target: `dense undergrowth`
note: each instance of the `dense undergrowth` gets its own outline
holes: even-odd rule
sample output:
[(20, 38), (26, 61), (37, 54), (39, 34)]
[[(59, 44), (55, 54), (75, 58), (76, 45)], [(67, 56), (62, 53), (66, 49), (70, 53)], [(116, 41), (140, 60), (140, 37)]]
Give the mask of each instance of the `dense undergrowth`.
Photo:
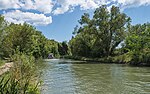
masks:
[(36, 68), (35, 63), (36, 62), (34, 57), (32, 56), (28, 56), (22, 53), (16, 53), (18, 54), (14, 54), (11, 58), (11, 59), (13, 62), (13, 66), (7, 74), (5, 74), (1, 77), (0, 84), (0, 94), (40, 94), (39, 86), (40, 84), (40, 80), (38, 79), (39, 74), (37, 72), (37, 68), (36, 70), (37, 66)]

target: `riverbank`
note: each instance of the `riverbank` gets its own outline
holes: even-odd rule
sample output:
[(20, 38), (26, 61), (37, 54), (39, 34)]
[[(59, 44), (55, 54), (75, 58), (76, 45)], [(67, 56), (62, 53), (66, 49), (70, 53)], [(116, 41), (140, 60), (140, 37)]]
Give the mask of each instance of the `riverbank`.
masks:
[(92, 58), (77, 56), (64, 56), (64, 58), (69, 59), (79, 60), (83, 61), (92, 62), (98, 63), (102, 63), (113, 64), (111, 63), (118, 64), (125, 64), (135, 66), (146, 66), (150, 67), (150, 64), (149, 63), (139, 62), (133, 61), (132, 57), (130, 57), (130, 56), (126, 54), (127, 55), (123, 55), (111, 57), (96, 58)]
[(40, 81), (39, 77), (40, 75), (37, 70), (38, 69), (36, 65), (34, 64), (38, 61), (32, 56), (31, 56), (21, 53), (19, 53), (14, 55), (11, 57), (11, 61), (13, 62), (7, 63), (3, 64), (5, 65), (0, 66), (0, 78), (1, 82), (0, 83), (2, 87), (1, 89), (0, 87), (0, 92), (4, 94), (13, 94), (11, 93), (16, 94), (22, 94), (23, 91), (24, 93), (25, 94), (40, 94), (40, 89), (39, 84), (40, 86)]
[(95, 62), (108, 63), (114, 63), (125, 64), (127, 62), (117, 61), (119, 62), (112, 60), (112, 57), (102, 58), (90, 58), (86, 57), (74, 56), (66, 56), (63, 58), (70, 59), (78, 60), (90, 62)]

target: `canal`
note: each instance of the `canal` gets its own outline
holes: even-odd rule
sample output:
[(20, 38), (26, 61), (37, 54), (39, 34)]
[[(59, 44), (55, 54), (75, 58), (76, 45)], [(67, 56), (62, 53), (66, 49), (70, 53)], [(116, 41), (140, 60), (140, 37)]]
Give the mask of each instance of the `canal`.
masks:
[(42, 71), (41, 79), (43, 80), (43, 86), (42, 84), (41, 94), (150, 94), (150, 67), (133, 67), (121, 64), (98, 64), (94, 62), (87, 62), (89, 63), (79, 61), (60, 59), (53, 59), (49, 60), (46, 60), (43, 67), (41, 67)]

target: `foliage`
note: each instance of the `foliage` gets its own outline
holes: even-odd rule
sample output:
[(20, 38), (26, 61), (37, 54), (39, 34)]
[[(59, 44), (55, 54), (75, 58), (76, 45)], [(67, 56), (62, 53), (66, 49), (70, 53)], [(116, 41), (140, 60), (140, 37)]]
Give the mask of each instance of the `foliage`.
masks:
[(70, 40), (72, 41), (69, 42), (71, 49), (73, 55), (76, 55), (88, 57), (107, 57), (112, 55), (115, 49), (125, 38), (127, 28), (126, 28), (127, 26), (130, 22), (130, 18), (128, 17), (123, 13), (121, 13), (118, 7), (112, 6), (110, 13), (109, 11), (108, 11), (106, 6), (104, 5), (96, 9), (95, 11), (92, 19), (90, 19), (89, 14), (85, 13), (81, 18), (79, 21), (80, 25), (81, 25), (80, 27), (76, 27), (74, 32), (73, 32), (75, 35), (75, 37)]
[(5, 78), (2, 78), (0, 84), (1, 88), (0, 90), (1, 94), (39, 94), (39, 88), (38, 90), (39, 82), (38, 75), (39, 75), (36, 70), (37, 70), (37, 67), (35, 65), (35, 58), (33, 56), (29, 56), (19, 52), (19, 50), (17, 50), (13, 56), (11, 58), (13, 62), (13, 66), (10, 71), (8, 75), (8, 78), (6, 74)]
[(7, 78), (3, 77), (2, 79), (1, 77), (0, 84), (0, 94), (40, 94), (38, 91), (37, 85), (31, 87), (29, 82), (27, 79), (25, 83), (20, 84), (20, 80), (22, 79), (18, 80), (17, 80), (11, 77)]
[(18, 80), (24, 78), (25, 78), (29, 79), (37, 76), (35, 62), (35, 58), (33, 56), (25, 55), (24, 53), (20, 53), (18, 50), (18, 52), (14, 54), (11, 58), (11, 59), (13, 62), (13, 67), (11, 69), (11, 73), (12, 77)]
[[(59, 43), (53, 40), (48, 39), (39, 31), (34, 27), (26, 23), (22, 24), (7, 23), (2, 15), (1, 17), (0, 15), (0, 64), (2, 63), (1, 59), (8, 59), (13, 62), (13, 66), (10, 71), (9, 74), (10, 76), (7, 78), (2, 78), (0, 84), (0, 94), (39, 94), (39, 88), (38, 90), (39, 81), (38, 77), (39, 75), (37, 69), (37, 68), (35, 65), (37, 58), (47, 58), (49, 53), (54, 53), (52, 54), (56, 57), (60, 57), (58, 56), (63, 55), (69, 54), (69, 50), (68, 46), (66, 42)], [(58, 44), (61, 44), (61, 47), (58, 47)]]
[(36, 28), (30, 25), (25, 23), (23, 24), (13, 24), (15, 23), (7, 24), (7, 23), (4, 19), (4, 17), (0, 16), (0, 57), (3, 58), (9, 58), (14, 54), (17, 49), (21, 52), (26, 53), (28, 55), (32, 55), (36, 58), (40, 58), (40, 57), (44, 58), (48, 58), (47, 57), (49, 53), (53, 53), (55, 55), (53, 56), (59, 57), (58, 46), (58, 42), (57, 42), (53, 40), (47, 39), (40, 31), (36, 30)]
[(68, 45), (66, 41), (62, 41), (64, 42), (58, 44), (58, 48), (59, 54), (64, 56), (65, 55), (69, 55), (70, 53), (69, 54), (69, 49)]
[(128, 51), (129, 54), (130, 52), (130, 56), (132, 57), (132, 62), (136, 63), (134, 64), (146, 63), (150, 62), (150, 36), (149, 38), (150, 34), (150, 24), (148, 23), (144, 23), (146, 24), (140, 25), (130, 26), (128, 36), (127, 36), (125, 41), (125, 45), (124, 49)]
[(5, 62), (5, 61), (0, 59), (0, 66), (6, 63)]
[(149, 64), (150, 60), (150, 23), (141, 24), (133, 25), (130, 24), (131, 20), (126, 14), (120, 12), (119, 8), (114, 6), (111, 7), (110, 11), (108, 11), (107, 7), (104, 5), (96, 9), (94, 13), (92, 19), (89, 14), (85, 13), (84, 14), (79, 21), (80, 26), (76, 26), (73, 33), (74, 35), (70, 41), (69, 42), (69, 46), (71, 50), (73, 57), (77, 57), (96, 58), (101, 58), (100, 61), (102, 60), (106, 61), (115, 62), (135, 64), (135, 65), (142, 64)]

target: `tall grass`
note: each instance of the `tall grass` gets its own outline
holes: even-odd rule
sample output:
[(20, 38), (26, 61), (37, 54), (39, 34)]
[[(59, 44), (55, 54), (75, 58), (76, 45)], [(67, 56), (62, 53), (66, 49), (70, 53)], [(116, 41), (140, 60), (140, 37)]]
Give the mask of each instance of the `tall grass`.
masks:
[(11, 77), (7, 78), (3, 78), (5, 77), (1, 78), (0, 83), (0, 94), (39, 94), (38, 87), (37, 88), (38, 84), (37, 82), (37, 85), (33, 86), (33, 84), (31, 87), (29, 80), (25, 80), (27, 81), (21, 84), (20, 85), (20, 81), (23, 79), (17, 80)]
[(1, 66), (5, 64), (5, 61), (0, 59), (0, 66)]
[(2, 77), (0, 81), (0, 94), (40, 94), (39, 90), (38, 86), (39, 88), (39, 83), (38, 74), (36, 70), (37, 70), (35, 64), (35, 58), (33, 56), (22, 54), (24, 53), (18, 53), (14, 55), (11, 58), (11, 59), (13, 62), (13, 67), (11, 68), (9, 73), (6, 77)]

